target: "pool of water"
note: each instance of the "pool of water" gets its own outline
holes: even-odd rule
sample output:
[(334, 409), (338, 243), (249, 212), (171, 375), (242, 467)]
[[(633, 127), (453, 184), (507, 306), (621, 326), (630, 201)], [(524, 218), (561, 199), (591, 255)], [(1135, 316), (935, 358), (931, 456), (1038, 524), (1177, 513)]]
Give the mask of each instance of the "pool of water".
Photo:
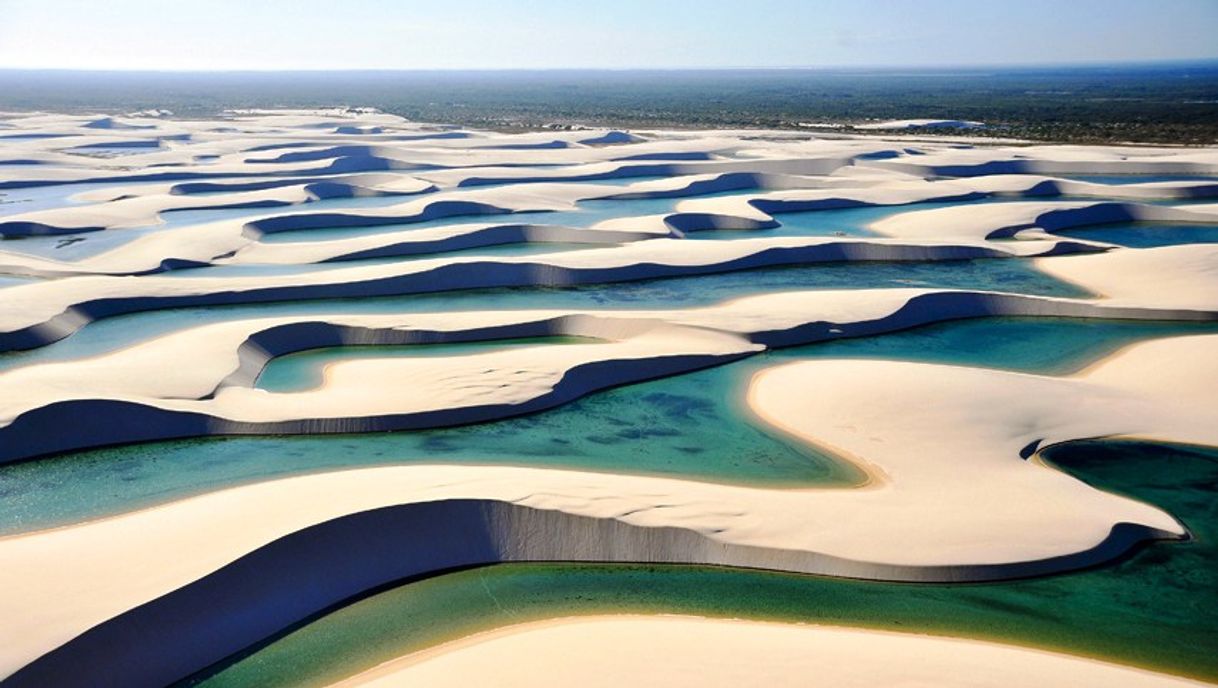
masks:
[[(281, 232), (264, 236), (263, 241), (278, 242), (319, 241), (381, 234), (413, 229), (441, 227), (482, 221), (509, 224), (526, 223), (588, 227), (607, 220), (626, 217), (638, 217), (675, 212), (678, 204), (687, 200), (737, 196), (750, 197), (766, 193), (760, 190), (748, 189), (666, 198), (588, 200), (579, 202), (575, 210), (507, 213), (479, 216), (460, 216), (420, 222), (366, 227), (318, 229)], [(727, 239), (759, 236), (876, 236), (866, 227), (871, 223), (897, 213), (967, 204), (981, 204), (1024, 201), (1028, 199), (1010, 197), (986, 197), (970, 201), (929, 202), (884, 206), (865, 206), (824, 210), (774, 213), (775, 217), (783, 226), (768, 230), (713, 230), (689, 232), (688, 239)]]
[[(456, 463), (529, 465), (659, 475), (772, 486), (823, 485), (849, 486), (863, 480), (860, 472), (832, 456), (760, 425), (743, 405), (744, 390), (753, 374), (768, 366), (799, 359), (851, 357), (888, 358), (982, 366), (1041, 373), (1068, 373), (1129, 343), (1151, 337), (1218, 331), (1218, 324), (1018, 318), (993, 318), (946, 323), (875, 337), (834, 341), (767, 353), (727, 365), (600, 392), (549, 411), (490, 423), (425, 431), (343, 435), (206, 438), (101, 449), (0, 467), (0, 534), (49, 527), (133, 509), (231, 485), (287, 475), (360, 466), (420, 463)], [(286, 369), (289, 384), (337, 358), (304, 358)]]
[(1130, 222), (1088, 226), (1053, 232), (1059, 235), (1106, 242), (1133, 248), (1141, 248), (1201, 243), (1218, 243), (1218, 224), (1168, 224), (1144, 222)]
[(128, 146), (116, 145), (110, 146), (95, 144), (64, 149), (59, 151), (66, 154), (75, 155), (86, 158), (111, 158), (126, 157), (159, 152), (163, 150), (153, 141), (154, 145), (146, 146)]
[(688, 199), (757, 194), (751, 190), (678, 197), (617, 200), (581, 200), (573, 210), (508, 212), (485, 214), (463, 215), (416, 222), (407, 222), (365, 227), (341, 227), (295, 230), (271, 233), (261, 239), (268, 243), (288, 243), (345, 239), (419, 229), (443, 227), (482, 222), (505, 224), (541, 224), (577, 227), (588, 227), (606, 220), (624, 217), (635, 217), (673, 212), (677, 204)]
[(0, 289), (28, 284), (39, 281), (37, 278), (5, 274), (0, 274)]
[(354, 267), (402, 264), (435, 259), (441, 255), (445, 258), (488, 258), (500, 256), (541, 256), (575, 250), (587, 250), (610, 247), (615, 244), (599, 244), (551, 242), (520, 242), (493, 245), (435, 253), (423, 253), (411, 255), (318, 263), (284, 264), (239, 264), (217, 265), (173, 270), (160, 274), (172, 278), (222, 278), (285, 275), (299, 275), (349, 269)]
[[(190, 210), (169, 210), (160, 214), (158, 221), (144, 226), (48, 236), (25, 237), (5, 240), (2, 245), (4, 249), (33, 256), (65, 261), (77, 261), (120, 247), (149, 233), (224, 220), (252, 219), (257, 217), (294, 211), (334, 210), (379, 207), (407, 202), (408, 196), (381, 196), (349, 198), (324, 199), (294, 206), (227, 208), (210, 208)], [(102, 184), (71, 185), (20, 190), (14, 193), (37, 192), (34, 198), (40, 198), (47, 207), (60, 207), (80, 203), (67, 198), (88, 189), (101, 188)], [(3, 205), (4, 198), (0, 195), (0, 222), (7, 206)], [(22, 207), (24, 212), (25, 205), (14, 203), (13, 207)]]
[[(870, 225), (882, 219), (901, 213), (919, 211), (964, 204), (964, 202), (926, 202), (913, 204), (885, 206), (868, 206), (796, 212), (773, 213), (773, 217), (780, 223), (779, 227), (763, 230), (713, 230), (688, 233), (687, 238), (699, 240), (718, 240), (744, 238), (759, 236), (807, 236), (868, 237), (881, 236), (870, 229)], [(1013, 199), (987, 198), (968, 202), (967, 204), (984, 204), (1007, 201)]]
[(618, 178), (599, 180), (592, 182), (585, 182), (591, 184), (596, 184), (612, 186), (627, 186), (638, 183), (667, 179), (680, 179), (682, 175), (671, 176), (661, 175), (653, 176), (639, 176)]
[(6, 216), (82, 204), (86, 202), (78, 199), (78, 195), (89, 191), (111, 187), (132, 185), (119, 182), (104, 183), (60, 184), (26, 188), (0, 190), (0, 222), (4, 221)]
[[(578, 179), (562, 180), (554, 183), (577, 184), (582, 184), (593, 186), (626, 187), (638, 183), (650, 181), (680, 179), (691, 175), (680, 175), (672, 176), (658, 175), (656, 176), (645, 176), (629, 177), (595, 180)], [(457, 188), (475, 188), (479, 190), (516, 186), (533, 182), (521, 182), (509, 179), (498, 183), (490, 183), (480, 184), (470, 187), (454, 187)], [(423, 179), (427, 179), (428, 175), (424, 172), (417, 175)], [(614, 191), (611, 193), (628, 193), (629, 189), (620, 191)], [(565, 167), (569, 165), (555, 165), (552, 167)]]
[(399, 656), (500, 626), (562, 616), (604, 614), (680, 614), (868, 627), (882, 630), (968, 637), (1067, 652), (1215, 681), (1218, 676), (1218, 568), (1218, 506), (1211, 489), (1218, 481), (1218, 450), (1124, 442), (1085, 441), (1051, 450), (1049, 458), (1062, 468), (1095, 486), (1128, 494), (1166, 508), (1184, 521), (1197, 537), (1192, 542), (1151, 544), (1113, 565), (1064, 575), (986, 584), (894, 584), (710, 567), (585, 564), (510, 564), (479, 568), (411, 583), (369, 597), (303, 625), (185, 685), (236, 687), (324, 686)]
[(237, 208), (204, 208), (188, 210), (169, 210), (161, 213), (162, 227), (177, 227), (242, 217), (249, 218), (295, 212), (309, 213), (314, 212), (326, 212), (366, 208), (379, 208), (406, 203), (415, 200), (416, 194), (384, 196), (366, 196), (343, 198), (328, 198), (315, 200), (304, 203), (269, 207)]
[(70, 262), (85, 259), (119, 247), (152, 232), (159, 231), (160, 227), (149, 226), (140, 228), (116, 229), (46, 236), (12, 237), (0, 243), (4, 250), (29, 256)]
[(255, 387), (269, 391), (280, 393), (300, 391), (314, 388), (322, 384), (324, 368), (329, 364), (343, 361), (390, 358), (412, 358), (454, 356), (493, 352), (539, 345), (556, 345), (590, 343), (598, 340), (576, 337), (537, 337), (444, 344), (432, 344), (397, 346), (351, 346), (314, 349), (273, 358), (258, 376)]
[[(687, 238), (720, 240), (764, 236), (787, 236), (800, 237), (809, 236), (870, 237), (883, 236), (870, 229), (874, 223), (898, 214), (961, 206), (978, 206), (1007, 203), (1046, 202), (1098, 202), (1099, 199), (1067, 196), (1053, 197), (1035, 197), (989, 196), (967, 201), (930, 201), (896, 205), (866, 206), (807, 211), (773, 213), (773, 217), (780, 223), (779, 227), (763, 230), (717, 230), (688, 233)], [(1179, 205), (1179, 200), (1170, 202)]]
[(1096, 174), (1092, 175), (1050, 175), (1058, 178), (1103, 184), (1115, 185), (1164, 182), (1201, 182), (1218, 183), (1218, 177), (1210, 177), (1198, 175), (1153, 175)]
[(969, 261), (825, 263), (761, 269), (685, 277), (569, 287), (539, 287), (472, 290), (373, 298), (299, 301), (156, 310), (102, 319), (59, 341), (30, 351), (0, 352), (0, 370), (31, 363), (96, 355), (184, 328), (244, 318), (345, 313), (387, 313), (530, 309), (585, 309), (604, 307), (631, 309), (669, 309), (708, 305), (730, 299), (776, 291), (905, 287), (993, 290), (1066, 297), (1088, 297), (1088, 292), (1036, 270), (1029, 262), (1015, 259), (982, 259)]
[(1218, 323), (1058, 318), (1048, 317), (1000, 317), (954, 321), (921, 327), (881, 336), (837, 340), (773, 351), (767, 355), (776, 358), (864, 358), (905, 360), (944, 364), (994, 368), (1047, 375), (1067, 375), (1134, 342), (1154, 338), (1218, 332)]

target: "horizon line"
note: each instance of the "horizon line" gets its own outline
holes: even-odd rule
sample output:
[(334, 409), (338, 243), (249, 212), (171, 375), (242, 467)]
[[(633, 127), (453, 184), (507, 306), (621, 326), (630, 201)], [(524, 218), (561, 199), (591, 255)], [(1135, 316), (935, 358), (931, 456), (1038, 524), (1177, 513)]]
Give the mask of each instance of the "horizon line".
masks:
[(295, 74), (364, 73), (553, 72), (641, 72), (752, 71), (871, 71), (929, 70), (936, 71), (1002, 69), (1130, 67), (1212, 64), (1218, 65), (1218, 56), (1201, 58), (1170, 58), (1147, 60), (1070, 61), (1006, 63), (919, 64), (825, 65), (743, 65), (721, 66), (631, 66), (615, 67), (593, 66), (559, 67), (374, 67), (236, 68), (214, 69), (185, 67), (168, 69), (112, 67), (0, 66), (0, 72), (63, 72), (145, 74), (265, 74), (288, 73)]

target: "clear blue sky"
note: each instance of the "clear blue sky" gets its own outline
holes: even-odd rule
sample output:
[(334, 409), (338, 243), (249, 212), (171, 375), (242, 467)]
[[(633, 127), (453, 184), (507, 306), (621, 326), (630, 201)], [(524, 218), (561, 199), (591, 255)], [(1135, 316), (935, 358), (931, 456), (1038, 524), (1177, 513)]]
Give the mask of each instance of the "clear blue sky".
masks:
[(937, 66), (1028, 64), (1218, 58), (1218, 0), (562, 0), (0, 0), (0, 68), (177, 69), (397, 69), (871, 66), (884, 65)]

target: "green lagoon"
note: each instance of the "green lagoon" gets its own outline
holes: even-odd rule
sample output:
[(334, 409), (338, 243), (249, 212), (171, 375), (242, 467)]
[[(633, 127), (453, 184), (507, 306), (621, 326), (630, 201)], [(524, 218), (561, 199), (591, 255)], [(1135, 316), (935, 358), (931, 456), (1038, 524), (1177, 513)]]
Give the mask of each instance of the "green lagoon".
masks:
[[(214, 437), (103, 448), (0, 467), (0, 533), (13, 533), (56, 526), (134, 509), (229, 486), (298, 474), (369, 466), (437, 463), (523, 465), (668, 476), (775, 487), (818, 485), (846, 487), (861, 482), (862, 474), (837, 458), (759, 424), (743, 406), (743, 391), (753, 373), (767, 366), (808, 358), (886, 358), (989, 367), (1049, 374), (1066, 374), (1127, 344), (1152, 337), (1218, 332), (1218, 324), (1136, 321), (1022, 318), (986, 318), (937, 324), (881, 336), (839, 340), (767, 352), (742, 361), (700, 371), (603, 391), (548, 411), (487, 423), (422, 431), (339, 435)], [(308, 386), (326, 363), (361, 354), (360, 347), (302, 352), (270, 365), (274, 385)], [(394, 347), (396, 354), (441, 353), (446, 349)], [(454, 345), (467, 352), (496, 344)]]
[(1082, 441), (1047, 450), (1045, 458), (1090, 484), (1154, 503), (1178, 516), (1195, 535), (1191, 541), (1150, 544), (1113, 565), (1050, 577), (981, 584), (900, 584), (700, 566), (655, 566), (592, 564), (506, 564), (467, 570), (410, 583), (369, 596), (297, 628), (185, 684), (219, 688), (323, 686), (405, 654), (496, 627), (563, 616), (605, 614), (678, 614), (853, 626), (892, 631), (967, 637), (1041, 648), (1215, 681), (1218, 675), (1218, 545), (1218, 508), (1211, 491), (1218, 478), (1218, 450), (1122, 441)]

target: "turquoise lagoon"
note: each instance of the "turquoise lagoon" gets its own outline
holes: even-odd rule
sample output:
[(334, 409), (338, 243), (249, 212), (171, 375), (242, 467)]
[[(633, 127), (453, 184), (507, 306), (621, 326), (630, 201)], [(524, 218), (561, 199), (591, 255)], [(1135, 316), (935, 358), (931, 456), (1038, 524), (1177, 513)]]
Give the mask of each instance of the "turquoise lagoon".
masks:
[(1178, 224), (1143, 222), (1131, 222), (1096, 225), (1053, 232), (1058, 235), (1111, 243), (1130, 248), (1145, 248), (1186, 244), (1211, 243), (1218, 243), (1218, 224)]
[(866, 627), (888, 631), (936, 634), (1005, 642), (1075, 654), (1213, 681), (1218, 680), (1218, 565), (1218, 506), (1211, 489), (1218, 480), (1218, 450), (1123, 441), (1079, 441), (1045, 451), (1046, 459), (1093, 485), (1154, 503), (1181, 518), (1195, 536), (1191, 541), (1150, 544), (1107, 566), (1054, 576), (983, 584), (899, 584), (715, 567), (588, 564), (508, 564), (477, 568), (414, 582), (374, 594), (293, 629), (184, 683), (219, 688), (327, 685), (396, 657), (492, 628), (562, 616), (627, 613), (692, 615)]
[(600, 307), (631, 309), (665, 309), (711, 305), (724, 300), (779, 291), (801, 290), (917, 287), (1007, 291), (1050, 296), (1085, 297), (1091, 294), (1033, 268), (1027, 261), (1012, 259), (979, 259), (966, 261), (825, 263), (789, 266), (640, 281), (560, 287), (528, 287), (468, 290), (376, 298), (309, 300), (156, 310), (102, 319), (89, 324), (67, 338), (33, 350), (0, 353), (0, 370), (26, 364), (96, 355), (188, 327), (245, 318), (346, 313), (378, 314), (523, 309), (578, 309)]
[[(761, 425), (742, 404), (743, 391), (752, 374), (770, 365), (810, 358), (886, 358), (989, 367), (1049, 374), (1065, 374), (1132, 342), (1154, 337), (1218, 332), (1218, 324), (1067, 319), (989, 318), (938, 324), (876, 337), (840, 340), (772, 351), (728, 365), (600, 392), (548, 411), (488, 423), (423, 431), (343, 435), (218, 437), (132, 445), (75, 453), (0, 467), (0, 534), (46, 528), (137, 508), (223, 487), (295, 474), (369, 466), (435, 463), (527, 465), (672, 476), (779, 487), (809, 485), (848, 486), (862, 481), (861, 473), (838, 458)], [(359, 353), (358, 348), (307, 351), (271, 364), (270, 375), (282, 385), (308, 384), (324, 364)]]

